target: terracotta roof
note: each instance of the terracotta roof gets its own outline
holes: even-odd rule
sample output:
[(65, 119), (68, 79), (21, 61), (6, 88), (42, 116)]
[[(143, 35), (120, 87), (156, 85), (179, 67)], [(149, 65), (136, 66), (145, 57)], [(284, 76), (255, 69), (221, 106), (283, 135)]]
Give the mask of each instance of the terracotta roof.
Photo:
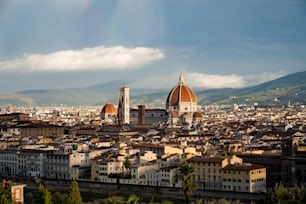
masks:
[(116, 108), (113, 104), (107, 103), (107, 105), (106, 103), (102, 109), (103, 114), (104, 113), (111, 114), (116, 114), (117, 113), (117, 109)]
[(176, 86), (175, 86), (170, 92), (167, 98), (167, 102), (170, 103), (186, 102), (190, 102), (197, 103), (197, 98), (192, 89), (187, 86), (183, 84), (181, 84)]
[(193, 115), (194, 118), (202, 118), (202, 113), (200, 112), (195, 112)]
[(247, 171), (259, 169), (265, 168), (264, 166), (255, 164), (247, 163), (244, 163), (240, 164), (230, 164), (223, 168), (225, 170), (232, 170), (243, 171)]
[(163, 149), (165, 147), (160, 145), (154, 144), (141, 143), (137, 144), (135, 143), (131, 145), (133, 146), (131, 147), (146, 147), (159, 148)]
[(189, 162), (196, 162), (211, 163), (220, 163), (225, 159), (227, 158), (223, 157), (207, 157), (195, 156), (197, 157), (193, 157), (187, 160)]
[(195, 94), (191, 88), (184, 84), (180, 75), (180, 79), (178, 84), (172, 89), (168, 95), (167, 99), (167, 103), (170, 104), (175, 104), (179, 102), (188, 102), (197, 103), (197, 98)]

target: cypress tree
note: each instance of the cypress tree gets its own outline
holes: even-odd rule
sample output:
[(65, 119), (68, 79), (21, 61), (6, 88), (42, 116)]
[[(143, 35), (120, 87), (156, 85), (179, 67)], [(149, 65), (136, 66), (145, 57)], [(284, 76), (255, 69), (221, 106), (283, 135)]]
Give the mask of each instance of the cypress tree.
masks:
[(68, 194), (69, 199), (69, 203), (74, 204), (81, 204), (83, 203), (82, 198), (80, 192), (79, 186), (77, 182), (78, 181), (73, 180), (71, 183), (70, 187), (69, 196)]
[(40, 183), (34, 197), (35, 197), (35, 201), (38, 203), (47, 204), (52, 204), (52, 198), (51, 194), (48, 189), (44, 187), (44, 185)]

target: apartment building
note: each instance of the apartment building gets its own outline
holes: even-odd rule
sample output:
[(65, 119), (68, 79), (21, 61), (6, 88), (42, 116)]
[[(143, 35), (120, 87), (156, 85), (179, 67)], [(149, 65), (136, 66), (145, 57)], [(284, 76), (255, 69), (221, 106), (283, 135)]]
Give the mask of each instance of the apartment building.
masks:
[(31, 178), (44, 177), (45, 175), (45, 163), (46, 153), (50, 152), (50, 150), (28, 149), (17, 149), (13, 150), (1, 150), (0, 153), (0, 175), (9, 176), (19, 176)]
[(138, 180), (139, 182), (140, 183), (144, 183), (145, 185), (145, 176), (146, 172), (147, 172), (151, 170), (158, 170), (159, 168), (157, 164), (155, 163), (148, 163), (144, 164), (136, 164), (131, 166), (131, 175), (132, 179)]
[(9, 176), (13, 175), (17, 175), (18, 171), (18, 156), (16, 153), (16, 151), (6, 150), (0, 150), (0, 175)]
[(248, 163), (237, 163), (235, 164), (230, 164), (223, 168), (223, 176), (222, 174), (223, 181), (222, 186), (222, 190), (226, 191), (243, 192), (253, 193), (260, 192), (265, 192), (266, 190), (266, 169), (264, 166)]
[(214, 157), (206, 157), (196, 156), (187, 160), (187, 162), (195, 167), (195, 171), (193, 177), (193, 178), (199, 189), (214, 190), (221, 190), (222, 188), (222, 169), (229, 164), (242, 163), (242, 159), (235, 156), (229, 157), (220, 157), (222, 156)]
[(146, 171), (145, 172), (144, 180), (143, 184), (146, 185), (153, 186), (157, 186), (172, 187), (177, 186), (177, 167), (179, 166), (170, 166), (166, 167), (158, 168), (153, 168)]
[(53, 136), (63, 136), (64, 134), (64, 127), (55, 125), (41, 124), (37, 124), (29, 123), (27, 124), (18, 124), (7, 128), (7, 132), (24, 137), (33, 137), (42, 136), (46, 137)]
[(98, 174), (98, 181), (102, 182), (106, 182), (109, 175), (112, 174), (119, 173), (123, 173), (125, 169), (124, 166), (123, 161), (120, 161), (116, 159), (99, 159), (97, 164)]
[(37, 178), (44, 177), (45, 175), (45, 170), (46, 154), (51, 151), (38, 150), (34, 149), (36, 150), (23, 150), (21, 155), (22, 155), (23, 160), (25, 155), (26, 163), (26, 165), (21, 168), (24, 170), (25, 170), (26, 176), (29, 178)]
[(15, 120), (19, 121), (28, 120), (29, 118), (29, 114), (23, 113), (10, 113), (8, 114), (0, 114), (0, 121)]
[(173, 187), (177, 187), (178, 186), (177, 171), (177, 165), (173, 165), (175, 166), (169, 166), (161, 168), (160, 169), (159, 171), (160, 183), (161, 186)]
[(58, 148), (54, 153), (46, 154), (45, 169), (46, 175), (45, 173), (46, 178), (61, 179), (72, 179), (89, 178), (90, 170), (90, 165), (91, 165), (89, 156), (89, 152), (80, 152), (76, 151), (74, 145), (63, 145)]

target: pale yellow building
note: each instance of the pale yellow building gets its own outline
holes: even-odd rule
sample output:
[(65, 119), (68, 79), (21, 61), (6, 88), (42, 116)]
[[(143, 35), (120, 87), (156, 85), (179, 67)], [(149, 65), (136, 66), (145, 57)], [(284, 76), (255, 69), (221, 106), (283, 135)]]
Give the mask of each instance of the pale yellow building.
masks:
[(222, 169), (228, 165), (231, 164), (242, 163), (242, 159), (235, 156), (229, 157), (220, 157), (222, 156), (214, 157), (205, 157), (197, 156), (191, 158), (187, 160), (187, 162), (195, 167), (194, 178), (195, 183), (197, 184), (199, 189), (214, 190), (221, 190), (222, 188)]
[(254, 164), (246, 163), (238, 164), (230, 164), (223, 168), (223, 172), (222, 175), (223, 181), (222, 190), (226, 191), (243, 192), (255, 193), (260, 192), (265, 192), (266, 190), (266, 168), (263, 166)]

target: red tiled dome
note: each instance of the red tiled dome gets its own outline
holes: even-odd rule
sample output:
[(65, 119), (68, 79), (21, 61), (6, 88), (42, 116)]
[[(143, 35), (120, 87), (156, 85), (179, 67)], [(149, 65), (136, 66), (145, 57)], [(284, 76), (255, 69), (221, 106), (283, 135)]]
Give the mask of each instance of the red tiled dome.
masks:
[(166, 104), (167, 103), (169, 105), (174, 105), (180, 102), (188, 102), (197, 103), (197, 98), (195, 94), (192, 89), (185, 85), (183, 81), (182, 76), (180, 76), (179, 83), (172, 89), (168, 95)]
[(107, 103), (107, 105), (106, 103), (102, 109), (102, 113), (107, 114), (116, 114), (117, 113), (117, 109), (116, 108), (113, 104)]

